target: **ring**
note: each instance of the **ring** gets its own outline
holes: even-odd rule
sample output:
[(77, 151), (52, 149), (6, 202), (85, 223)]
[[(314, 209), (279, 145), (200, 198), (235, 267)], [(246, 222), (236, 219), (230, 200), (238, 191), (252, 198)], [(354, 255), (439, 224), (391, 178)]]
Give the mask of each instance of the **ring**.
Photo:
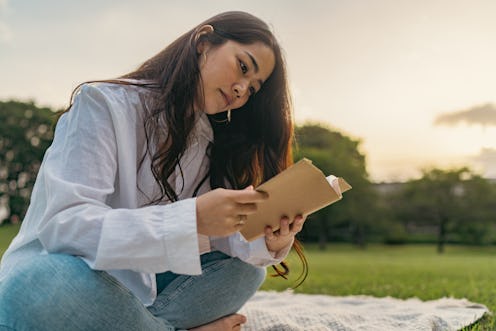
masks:
[(240, 220), (236, 223), (236, 226), (241, 226), (245, 224), (245, 220), (247, 219), (247, 215), (238, 215), (238, 219)]

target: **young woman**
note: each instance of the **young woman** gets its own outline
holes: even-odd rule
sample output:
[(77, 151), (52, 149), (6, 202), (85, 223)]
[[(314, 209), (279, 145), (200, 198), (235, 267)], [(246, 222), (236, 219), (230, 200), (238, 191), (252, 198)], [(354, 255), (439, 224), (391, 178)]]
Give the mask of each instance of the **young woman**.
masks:
[(288, 253), (305, 219), (299, 215), (293, 222), (283, 217), (278, 231), (267, 228), (264, 237), (252, 242), (245, 241), (238, 231), (243, 227), (245, 218), (267, 199), (267, 195), (252, 188), (290, 166), (293, 125), (283, 57), (277, 42), (266, 24), (252, 15), (241, 12), (227, 12), (211, 18), (179, 38), (135, 71), (115, 80), (85, 83), (75, 90), (70, 108), (59, 117), (52, 146), (46, 152), (33, 192), (30, 205), (19, 233), (3, 257), (0, 272), (0, 330), (238, 330), (247, 317), (235, 313), (254, 294), (265, 278), (265, 266), (279, 264)]

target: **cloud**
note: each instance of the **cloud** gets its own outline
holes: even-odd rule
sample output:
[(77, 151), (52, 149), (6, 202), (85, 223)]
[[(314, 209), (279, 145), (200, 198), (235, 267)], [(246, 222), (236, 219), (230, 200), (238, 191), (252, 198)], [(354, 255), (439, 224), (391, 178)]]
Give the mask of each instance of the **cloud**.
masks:
[(472, 124), (486, 126), (496, 126), (496, 105), (489, 103), (486, 104), (475, 106), (465, 110), (458, 111), (446, 113), (440, 115), (435, 119), (434, 124), (437, 125), (445, 125), (452, 126), (462, 122), (472, 125)]

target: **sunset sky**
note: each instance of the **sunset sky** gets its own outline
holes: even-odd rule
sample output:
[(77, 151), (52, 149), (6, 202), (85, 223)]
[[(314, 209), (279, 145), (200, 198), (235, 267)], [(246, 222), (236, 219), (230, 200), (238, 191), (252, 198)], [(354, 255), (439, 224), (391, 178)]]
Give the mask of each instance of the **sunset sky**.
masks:
[(362, 142), (361, 150), (367, 157), (368, 170), (373, 181), (395, 181), (418, 177), (420, 169), (431, 166), (448, 167), (467, 165), (486, 177), (496, 177), (496, 0), (337, 0), (295, 1), (288, 0), (216, 1), (130, 1), (91, 0), (81, 1), (57, 0), (0, 0), (0, 99), (34, 100), (39, 105), (57, 107), (66, 106), (71, 91), (80, 81), (110, 78), (129, 72), (183, 33), (214, 14), (229, 10), (243, 10), (259, 16), (270, 24), (285, 50), (297, 122), (320, 121)]

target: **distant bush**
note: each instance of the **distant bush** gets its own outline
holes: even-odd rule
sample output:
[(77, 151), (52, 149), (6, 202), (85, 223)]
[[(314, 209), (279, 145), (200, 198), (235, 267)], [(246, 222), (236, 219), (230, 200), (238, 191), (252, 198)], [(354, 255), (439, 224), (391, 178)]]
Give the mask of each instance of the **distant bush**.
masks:
[(33, 104), (16, 101), (0, 102), (0, 224), (5, 221), (16, 223), (23, 219), (28, 205), (31, 193), (43, 156), (53, 138), (53, 123), (55, 119), (55, 112), (48, 108), (40, 108)]

